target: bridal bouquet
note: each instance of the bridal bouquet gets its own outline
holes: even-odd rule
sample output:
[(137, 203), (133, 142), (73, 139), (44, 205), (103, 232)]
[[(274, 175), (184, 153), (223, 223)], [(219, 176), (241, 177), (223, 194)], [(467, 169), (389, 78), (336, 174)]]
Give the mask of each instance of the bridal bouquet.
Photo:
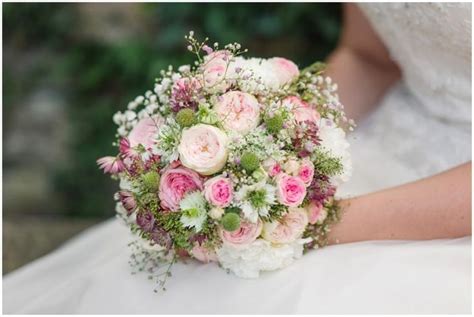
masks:
[(338, 185), (347, 180), (351, 173), (351, 164), (345, 130), (353, 128), (353, 122), (347, 119), (336, 94), (337, 87), (324, 74), (324, 64), (317, 63), (301, 71), (292, 61), (277, 57), (266, 59), (241, 57), (245, 52), (237, 42), (220, 49), (218, 43), (211, 45), (196, 40), (191, 32), (187, 37), (188, 49), (197, 57), (194, 65), (184, 65), (175, 70), (170, 66), (156, 81), (154, 88), (128, 104), (128, 110), (114, 114), (113, 120), (118, 126), (115, 144), (118, 148), (118, 155), (98, 159), (99, 167), (120, 181), (120, 190), (116, 195), (118, 214), (122, 216), (140, 241), (137, 253), (132, 256), (134, 263), (171, 263), (191, 257), (202, 262), (216, 262), (223, 268), (245, 278), (257, 277), (259, 272), (281, 269), (303, 255), (304, 251), (324, 245), (329, 225), (338, 219), (338, 207), (333, 198)]

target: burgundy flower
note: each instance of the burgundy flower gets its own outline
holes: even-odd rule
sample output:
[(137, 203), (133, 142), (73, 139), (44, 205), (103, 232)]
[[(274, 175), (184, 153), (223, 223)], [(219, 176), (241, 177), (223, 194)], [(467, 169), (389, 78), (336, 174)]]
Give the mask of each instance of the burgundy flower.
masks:
[(139, 226), (145, 231), (147, 232), (151, 232), (152, 231), (154, 227), (155, 221), (154, 217), (152, 213), (148, 211), (145, 212), (137, 214), (136, 221)]
[(316, 175), (308, 189), (308, 197), (310, 201), (318, 202), (322, 204), (328, 199), (334, 196), (336, 191), (336, 187), (330, 184), (329, 177), (323, 175)]
[(108, 157), (103, 157), (97, 160), (97, 164), (98, 164), (100, 169), (101, 169), (105, 172), (103, 173), (117, 174), (125, 170), (125, 166), (122, 160), (121, 159), (117, 157), (107, 156)]
[(167, 231), (160, 227), (155, 227), (151, 232), (151, 240), (155, 242), (157, 244), (169, 250), (172, 246), (172, 241), (170, 236), (168, 232)]

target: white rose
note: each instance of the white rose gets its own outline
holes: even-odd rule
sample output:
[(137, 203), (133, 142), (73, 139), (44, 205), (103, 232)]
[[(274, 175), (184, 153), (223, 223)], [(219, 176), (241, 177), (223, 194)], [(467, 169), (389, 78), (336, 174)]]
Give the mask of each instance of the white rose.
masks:
[(298, 171), (300, 167), (300, 163), (295, 159), (289, 159), (284, 165), (284, 169), (287, 174), (292, 175), (297, 175)]
[(257, 100), (253, 95), (239, 91), (231, 91), (220, 96), (218, 101), (214, 107), (218, 117), (226, 130), (233, 131), (245, 134), (256, 128), (260, 121), (260, 106)]
[(178, 147), (179, 157), (183, 165), (203, 175), (211, 175), (221, 170), (224, 166), (226, 162), (228, 153), (227, 146), (228, 142), (228, 138), (226, 134), (216, 127), (204, 124), (198, 124), (183, 131), (180, 143)]

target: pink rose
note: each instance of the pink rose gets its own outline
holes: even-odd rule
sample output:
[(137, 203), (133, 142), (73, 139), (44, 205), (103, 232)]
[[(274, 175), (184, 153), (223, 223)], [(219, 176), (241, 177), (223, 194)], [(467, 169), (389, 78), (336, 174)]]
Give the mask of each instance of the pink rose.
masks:
[(225, 75), (232, 56), (231, 52), (226, 50), (222, 50), (214, 52), (204, 57), (204, 62), (201, 69), (203, 76), (203, 86), (215, 92), (223, 92), (229, 87), (229, 83), (225, 80)]
[(299, 168), (298, 171), (297, 176), (304, 182), (306, 186), (310, 185), (313, 179), (314, 175), (314, 164), (308, 159), (304, 159), (301, 163)]
[(187, 193), (203, 189), (202, 181), (199, 175), (195, 172), (184, 167), (179, 167), (172, 169), (168, 169), (162, 174), (159, 187), (159, 197), (161, 201), (161, 205), (165, 210), (178, 211), (180, 201)]
[(214, 126), (203, 124), (197, 124), (183, 131), (178, 149), (180, 159), (183, 165), (194, 170), (203, 175), (211, 175), (221, 170), (224, 166), (227, 160), (228, 151), (227, 148), (228, 138), (225, 132)]
[(238, 91), (231, 91), (220, 96), (218, 101), (214, 108), (225, 129), (231, 131), (233, 131), (245, 134), (256, 128), (260, 121), (260, 106), (256, 98), (250, 94)]
[(308, 215), (308, 219), (310, 224), (316, 224), (324, 214), (323, 210), (323, 205), (319, 202), (311, 202), (306, 208)]
[(203, 246), (200, 246), (197, 242), (192, 249), (191, 251), (191, 255), (196, 259), (199, 261), (206, 263), (212, 262), (216, 262), (218, 261), (217, 256), (214, 251), (208, 249)]
[(299, 177), (295, 176), (291, 176), (287, 174), (282, 173), (276, 177), (276, 182), (277, 188), (276, 192), (278, 201), (282, 204), (287, 206), (296, 207), (300, 205), (303, 201), (306, 195), (306, 188), (305, 184)]
[(320, 120), (320, 114), (311, 106), (296, 96), (291, 96), (285, 98), (282, 102), (285, 107), (292, 109), (295, 119), (297, 123), (301, 123), (305, 121), (308, 121), (316, 123)]
[(264, 223), (263, 228), (262, 236), (264, 239), (273, 243), (277, 243), (281, 244), (290, 243), (302, 237), (304, 231), (308, 223), (308, 218), (305, 210), (301, 208), (290, 208), (287, 214), (284, 215), (280, 221), (277, 221)]
[(159, 128), (163, 123), (164, 121), (162, 117), (158, 115), (152, 117), (147, 117), (139, 121), (135, 126), (130, 132), (128, 136), (129, 145), (133, 148), (141, 144), (147, 149), (151, 148), (155, 143), (155, 137), (157, 133)]
[(268, 159), (263, 162), (263, 167), (270, 177), (273, 177), (281, 173), (282, 169), (280, 164), (273, 159)]
[(227, 243), (233, 245), (247, 245), (255, 241), (260, 235), (262, 231), (262, 223), (259, 219), (257, 223), (253, 223), (246, 221), (242, 221), (239, 229), (231, 232), (225, 230), (221, 228), (220, 233), (222, 239), (224, 243)]
[(217, 176), (207, 180), (204, 184), (204, 195), (207, 201), (213, 205), (219, 207), (227, 207), (231, 203), (233, 196), (233, 188), (231, 180), (227, 178), (221, 176)]
[(283, 58), (279, 57), (275, 57), (268, 60), (268, 61), (272, 66), (273, 73), (279, 81), (280, 86), (284, 85), (291, 82), (299, 76), (299, 70), (296, 64), (290, 60)]

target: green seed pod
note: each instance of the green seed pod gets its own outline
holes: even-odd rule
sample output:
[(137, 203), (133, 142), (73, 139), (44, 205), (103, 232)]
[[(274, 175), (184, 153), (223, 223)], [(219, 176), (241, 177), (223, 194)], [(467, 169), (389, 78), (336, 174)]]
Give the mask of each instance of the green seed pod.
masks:
[(240, 228), (240, 218), (238, 214), (231, 212), (230, 213), (226, 213), (221, 220), (222, 225), (224, 229), (225, 230), (231, 232), (236, 230)]
[(260, 163), (257, 156), (254, 154), (250, 152), (246, 152), (241, 156), (240, 163), (242, 167), (246, 172), (250, 174), (251, 173), (259, 167)]
[(281, 115), (276, 114), (272, 117), (267, 117), (265, 120), (266, 127), (269, 132), (273, 134), (275, 134), (279, 132), (283, 127), (283, 119)]
[(159, 185), (160, 176), (157, 172), (153, 171), (149, 171), (141, 176), (141, 182), (145, 190), (149, 192), (154, 192), (158, 191)]
[(179, 111), (176, 116), (176, 120), (181, 127), (189, 127), (196, 123), (196, 118), (193, 110), (188, 108)]

